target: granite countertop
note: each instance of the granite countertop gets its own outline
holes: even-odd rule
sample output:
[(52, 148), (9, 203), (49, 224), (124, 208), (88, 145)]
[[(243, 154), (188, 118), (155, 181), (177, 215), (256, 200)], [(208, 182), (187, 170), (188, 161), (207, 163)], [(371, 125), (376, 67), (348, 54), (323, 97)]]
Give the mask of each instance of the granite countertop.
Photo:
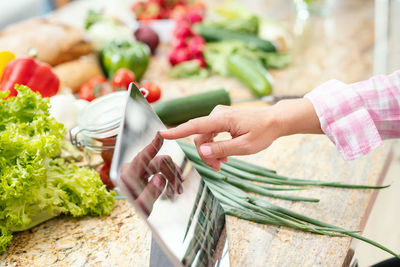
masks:
[[(313, 17), (306, 22), (296, 20), (291, 12), (285, 10), (277, 17), (291, 34), (293, 63), (288, 69), (271, 71), (275, 79), (274, 95), (303, 94), (327, 80), (334, 78), (347, 82), (353, 82), (364, 79), (372, 75), (373, 64), (372, 57), (374, 45), (373, 32), (373, 1), (354, 0), (350, 1), (336, 1), (331, 17)], [(78, 219), (61, 217), (46, 222), (28, 231), (16, 234), (7, 251), (0, 255), (0, 266), (148, 266), (150, 251), (151, 233), (126, 200), (118, 200), (111, 215), (107, 217)], [(301, 232), (282, 227), (261, 225), (227, 216), (227, 234), (230, 247), (231, 266), (341, 266), (344, 262), (351, 243), (351, 238), (328, 237)], [(281, 138), (265, 151), (242, 158), (251, 162), (275, 169), (281, 174), (309, 179), (318, 179), (375, 185), (381, 182), (391, 150), (392, 143), (387, 143), (368, 155), (351, 162), (345, 162), (338, 153), (333, 144), (324, 136), (304, 135)], [(328, 188), (314, 188), (305, 192), (293, 192), (299, 195), (310, 195), (321, 199), (320, 203), (293, 203), (288, 201), (272, 200), (272, 202), (294, 210), (343, 227), (358, 229), (363, 227), (376, 194), (373, 190), (352, 190)], [(166, 76), (168, 65), (166, 54), (169, 48), (162, 45), (144, 78), (157, 81), (162, 85), (165, 99), (223, 87), (229, 90), (232, 98), (253, 98), (249, 91), (235, 79), (214, 76), (204, 80), (172, 80)], [(119, 2), (127, 4), (126, 0), (112, 1), (103, 0), (95, 1), (81, 0), (54, 14), (52, 19), (76, 24), (80, 15), (85, 14), (85, 9), (93, 5), (107, 5), (116, 8)], [(254, 0), (249, 3), (262, 15), (277, 14), (271, 6), (262, 1)], [(265, 105), (250, 102), (244, 105)]]

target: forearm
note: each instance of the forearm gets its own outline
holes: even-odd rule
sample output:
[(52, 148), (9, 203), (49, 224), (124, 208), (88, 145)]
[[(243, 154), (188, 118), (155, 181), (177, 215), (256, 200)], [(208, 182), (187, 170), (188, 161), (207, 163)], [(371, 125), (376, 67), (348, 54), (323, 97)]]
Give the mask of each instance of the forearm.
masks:
[(348, 84), (335, 80), (328, 81), (315, 89), (305, 96), (312, 102), (320, 122), (322, 131), (329, 137), (346, 160), (354, 159), (361, 155), (365, 154), (377, 147), (382, 143), (382, 139), (390, 137), (400, 137), (400, 71), (391, 75), (382, 75), (373, 77), (368, 80), (352, 84)]
[(300, 99), (283, 100), (274, 105), (273, 108), (277, 118), (277, 124), (280, 129), (280, 136), (283, 136), (301, 133), (306, 134), (323, 134), (320, 123), (319, 119), (313, 105), (308, 99), (304, 98), (298, 98)]

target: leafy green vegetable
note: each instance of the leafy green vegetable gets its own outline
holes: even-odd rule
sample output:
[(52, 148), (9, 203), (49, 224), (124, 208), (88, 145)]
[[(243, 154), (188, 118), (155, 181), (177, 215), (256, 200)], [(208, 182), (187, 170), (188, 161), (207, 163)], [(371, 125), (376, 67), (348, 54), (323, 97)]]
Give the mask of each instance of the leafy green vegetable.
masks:
[(84, 24), (84, 28), (87, 30), (94, 24), (102, 20), (105, 20), (105, 15), (99, 12), (94, 10), (89, 10), (87, 13)]
[(186, 61), (174, 66), (169, 70), (168, 75), (172, 78), (200, 78), (198, 79), (206, 78), (210, 75), (207, 69), (201, 67), (197, 61), (195, 60), (189, 60), (191, 61)]
[(259, 26), (259, 18), (242, 5), (241, 4), (229, 2), (220, 6), (211, 12), (210, 16), (206, 20), (205, 24), (209, 25), (239, 32), (246, 33), (257, 34)]
[(110, 42), (117, 39), (120, 40), (126, 40), (132, 42), (136, 41), (135, 40), (134, 36), (129, 28), (121, 22), (111, 16), (105, 14), (101, 12), (98, 12), (90, 9), (87, 13), (84, 24), (88, 36), (92, 43), (95, 50), (99, 52)]
[(256, 61), (258, 60), (262, 63), (265, 68), (274, 68), (278, 69), (287, 67), (291, 63), (291, 58), (289, 54), (282, 53), (266, 52), (247, 46), (244, 42), (236, 41), (222, 41), (220, 42), (210, 42), (205, 44), (204, 54), (205, 60), (207, 64), (213, 72), (225, 76), (229, 76), (228, 63), (228, 58), (233, 54), (242, 54), (251, 59)]
[(271, 68), (276, 69), (280, 69), (288, 67), (291, 62), (291, 57), (289, 54), (285, 53), (279, 53), (263, 52), (259, 51), (258, 50), (257, 55), (267, 69)]
[(204, 57), (207, 64), (214, 73), (225, 76), (229, 76), (228, 66), (227, 68), (228, 57), (232, 54), (239, 50), (246, 49), (246, 45), (242, 42), (234, 41), (225, 41), (221, 42), (214, 42), (206, 43), (204, 51)]
[(16, 86), (19, 96), (6, 99), (8, 92), (0, 92), (0, 245), (0, 252), (4, 251), (12, 238), (12, 232), (25, 230), (62, 213), (73, 216), (94, 215), (106, 215), (110, 213), (114, 203), (113, 193), (108, 192), (95, 171), (88, 168), (81, 168), (72, 163), (68, 163), (63, 159), (59, 157), (64, 140), (64, 127), (49, 115), (49, 100), (41, 98), (40, 94), (35, 93), (25, 86)]

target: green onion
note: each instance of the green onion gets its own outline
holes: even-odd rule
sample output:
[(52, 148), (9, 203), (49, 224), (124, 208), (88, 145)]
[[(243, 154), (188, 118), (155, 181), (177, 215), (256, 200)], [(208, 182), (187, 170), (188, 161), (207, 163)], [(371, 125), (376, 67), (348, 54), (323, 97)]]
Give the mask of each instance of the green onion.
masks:
[(251, 221), (259, 223), (290, 227), (294, 229), (306, 231), (329, 236), (341, 236), (346, 235), (361, 240), (379, 248), (399, 258), (400, 256), (391, 250), (374, 241), (357, 234), (358, 231), (347, 230), (297, 213), (270, 203), (260, 198), (250, 195), (239, 189), (216, 180), (205, 177), (202, 178), (206, 181), (207, 186), (209, 186), (213, 193), (223, 204), (226, 214)]
[[(391, 185), (379, 186), (358, 185), (350, 184), (345, 184), (337, 182), (330, 182), (315, 180), (311, 180), (291, 178), (279, 175), (275, 172), (265, 168), (252, 164), (235, 159), (230, 158), (226, 164), (221, 164), (221, 170), (225, 172), (229, 173), (235, 176), (248, 180), (277, 185), (307, 186), (317, 186), (336, 187), (341, 188), (364, 189), (381, 189), (389, 187)], [(179, 142), (179, 144), (187, 156), (190, 160), (198, 162), (202, 162), (200, 157), (197, 152), (194, 146), (183, 142)], [(253, 173), (257, 173), (259, 176), (254, 175)], [(253, 166), (257, 166), (254, 169)]]
[(211, 177), (214, 179), (226, 181), (227, 183), (232, 184), (246, 191), (251, 192), (257, 193), (261, 195), (280, 199), (296, 201), (314, 202), (318, 202), (319, 199), (304, 197), (293, 196), (278, 194), (274, 193), (267, 189), (263, 187), (253, 183), (231, 176), (229, 177), (222, 174), (214, 171), (210, 168), (196, 162), (193, 163), (196, 169), (202, 176)]
[[(391, 250), (376, 242), (358, 234), (360, 231), (349, 230), (294, 212), (290, 210), (273, 204), (262, 198), (245, 192), (250, 192), (265, 196), (287, 200), (298, 201), (306, 201), (317, 202), (319, 199), (277, 194), (271, 191), (295, 190), (304, 189), (304, 186), (324, 186), (355, 189), (378, 189), (385, 188), (389, 186), (376, 186), (345, 184), (337, 182), (330, 182), (292, 178), (279, 175), (274, 171), (252, 164), (235, 159), (228, 159), (227, 163), (221, 165), (221, 172), (216, 172), (203, 163), (194, 146), (181, 142), (179, 142), (186, 155), (192, 162), (197, 171), (199, 172), (207, 185), (220, 202), (226, 214), (258, 223), (289, 227), (295, 229), (330, 236), (347, 236), (355, 238), (370, 244), (383, 250), (399, 258), (400, 256)], [(252, 183), (257, 182), (262, 184)]]

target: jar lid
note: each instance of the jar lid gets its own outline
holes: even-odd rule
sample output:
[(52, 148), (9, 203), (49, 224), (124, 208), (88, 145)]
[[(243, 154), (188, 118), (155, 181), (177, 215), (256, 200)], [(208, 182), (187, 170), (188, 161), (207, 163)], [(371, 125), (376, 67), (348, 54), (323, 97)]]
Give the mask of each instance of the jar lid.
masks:
[[(104, 96), (98, 98), (94, 100), (90, 103), (84, 108), (80, 112), (77, 119), (77, 123), (81, 131), (83, 131), (85, 135), (94, 138), (103, 138), (117, 134), (120, 123), (123, 116), (125, 103), (128, 95), (128, 91), (118, 91), (120, 92), (111, 93)], [(109, 131), (115, 129), (115, 134), (114, 131)]]

